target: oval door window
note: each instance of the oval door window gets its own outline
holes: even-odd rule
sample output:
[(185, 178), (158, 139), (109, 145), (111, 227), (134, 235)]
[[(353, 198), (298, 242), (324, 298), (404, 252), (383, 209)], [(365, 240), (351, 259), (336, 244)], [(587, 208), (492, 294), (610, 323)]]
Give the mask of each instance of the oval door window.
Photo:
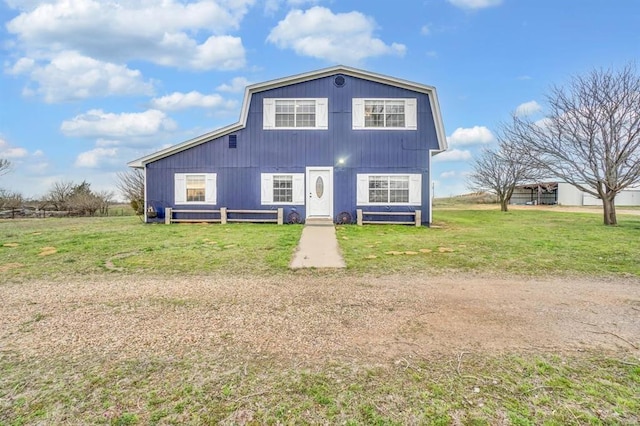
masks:
[(322, 198), (322, 197), (324, 190), (324, 184), (323, 180), (321, 176), (318, 176), (317, 180), (316, 181), (316, 194), (318, 198)]

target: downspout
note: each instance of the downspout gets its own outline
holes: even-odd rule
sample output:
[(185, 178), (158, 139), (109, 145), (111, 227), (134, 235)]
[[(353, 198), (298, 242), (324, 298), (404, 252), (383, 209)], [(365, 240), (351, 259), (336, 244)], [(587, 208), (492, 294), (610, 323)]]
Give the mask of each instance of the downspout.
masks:
[(144, 223), (148, 223), (148, 219), (147, 212), (148, 206), (147, 197), (148, 199), (147, 192), (147, 171), (146, 164), (144, 164), (143, 173), (144, 171), (144, 213), (143, 211), (144, 217)]
[(428, 206), (429, 210), (428, 219), (428, 223), (429, 227), (432, 223), (433, 207), (433, 197), (432, 174), (431, 162), (432, 158), (434, 152), (441, 152), (438, 150), (429, 150), (428, 154), (428, 181), (429, 195)]

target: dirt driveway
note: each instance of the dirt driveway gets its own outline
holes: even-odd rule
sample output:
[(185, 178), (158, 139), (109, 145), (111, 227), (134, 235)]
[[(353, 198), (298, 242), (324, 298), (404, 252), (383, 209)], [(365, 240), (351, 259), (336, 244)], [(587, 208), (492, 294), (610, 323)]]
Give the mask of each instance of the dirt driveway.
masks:
[(553, 279), (499, 278), (466, 274), (442, 276), (423, 276), (348, 277), (306, 273), (295, 276), (268, 278), (191, 277), (166, 280), (159, 277), (105, 277), (75, 278), (68, 282), (38, 282), (0, 285), (0, 351), (13, 351), (26, 356), (84, 356), (97, 353), (117, 358), (150, 354), (174, 356), (220, 350), (249, 357), (265, 356), (304, 361), (351, 359), (386, 361), (414, 355), (419, 356), (466, 351), (483, 353), (569, 351), (593, 349), (640, 352), (640, 278), (603, 279), (561, 278)]

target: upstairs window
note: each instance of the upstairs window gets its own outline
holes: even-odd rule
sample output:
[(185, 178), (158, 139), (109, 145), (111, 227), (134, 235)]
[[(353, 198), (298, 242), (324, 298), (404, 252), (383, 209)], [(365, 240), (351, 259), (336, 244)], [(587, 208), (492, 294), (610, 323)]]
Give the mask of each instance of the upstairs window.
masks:
[(216, 204), (216, 184), (217, 178), (215, 173), (176, 173), (174, 176), (175, 204)]
[(294, 127), (301, 128), (312, 128), (316, 127), (316, 102), (313, 100), (276, 100), (275, 103), (275, 128), (290, 128)]
[(264, 129), (328, 129), (328, 105), (327, 98), (282, 99), (266, 98), (263, 101), (263, 125)]
[(396, 127), (405, 128), (405, 102), (402, 100), (365, 100), (364, 107), (364, 114), (365, 118), (364, 127)]
[(388, 129), (413, 130), (417, 130), (417, 101), (415, 98), (389, 99), (374, 99), (354, 98), (352, 104), (352, 119), (353, 129), (374, 129), (383, 130)]

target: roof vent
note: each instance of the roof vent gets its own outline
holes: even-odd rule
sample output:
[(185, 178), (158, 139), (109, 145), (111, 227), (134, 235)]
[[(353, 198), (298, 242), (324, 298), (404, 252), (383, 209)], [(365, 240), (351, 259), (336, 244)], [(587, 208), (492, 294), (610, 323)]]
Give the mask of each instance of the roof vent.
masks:
[(229, 143), (229, 147), (230, 149), (234, 149), (237, 148), (237, 135), (229, 135), (228, 141)]
[(346, 81), (344, 77), (345, 76), (339, 75), (334, 78), (334, 83), (336, 87), (340, 87), (340, 88), (344, 86), (346, 82)]

